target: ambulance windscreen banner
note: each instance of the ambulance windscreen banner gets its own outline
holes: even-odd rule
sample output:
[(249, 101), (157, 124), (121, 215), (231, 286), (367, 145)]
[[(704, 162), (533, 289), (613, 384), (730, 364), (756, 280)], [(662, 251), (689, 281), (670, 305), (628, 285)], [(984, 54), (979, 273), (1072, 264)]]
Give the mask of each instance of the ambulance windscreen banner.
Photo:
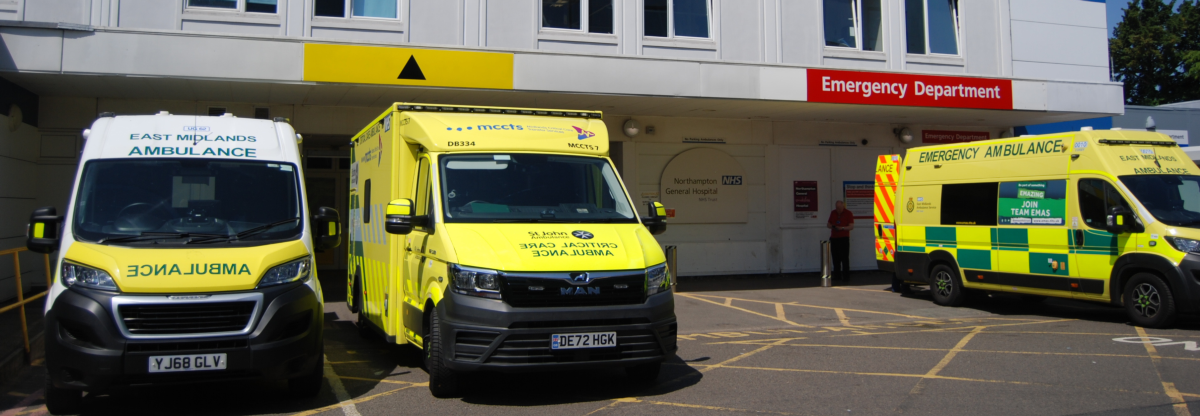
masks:
[(1066, 204), (1065, 196), (1066, 190), (1066, 180), (1054, 180), (1050, 181), (1002, 182), (999, 187), (998, 212), (998, 225), (1045, 225), (1060, 226), (1065, 224)]

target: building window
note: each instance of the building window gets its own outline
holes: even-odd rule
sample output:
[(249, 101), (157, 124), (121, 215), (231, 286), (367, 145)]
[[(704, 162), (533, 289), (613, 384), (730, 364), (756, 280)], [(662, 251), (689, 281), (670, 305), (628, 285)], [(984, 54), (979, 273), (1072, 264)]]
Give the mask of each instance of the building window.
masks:
[(883, 46), (882, 37), (881, 0), (823, 0), (825, 46), (849, 48), (871, 51), (882, 51)]
[(222, 9), (234, 11), (241, 11), (255, 13), (277, 13), (277, 6), (278, 0), (188, 0), (187, 4), (189, 8), (207, 8)]
[(390, 19), (399, 19), (399, 0), (313, 0), (314, 16), (344, 18), (348, 16), (355, 17)]
[(590, 33), (613, 34), (613, 26), (614, 14), (611, 0), (542, 0), (542, 28), (576, 30)]
[(709, 0), (644, 0), (644, 35), (658, 37), (677, 37), (710, 38), (710, 8)]
[(958, 55), (958, 38), (959, 34), (958, 11), (958, 0), (905, 0), (907, 48), (907, 53), (914, 54), (924, 54), (928, 53), (937, 54)]

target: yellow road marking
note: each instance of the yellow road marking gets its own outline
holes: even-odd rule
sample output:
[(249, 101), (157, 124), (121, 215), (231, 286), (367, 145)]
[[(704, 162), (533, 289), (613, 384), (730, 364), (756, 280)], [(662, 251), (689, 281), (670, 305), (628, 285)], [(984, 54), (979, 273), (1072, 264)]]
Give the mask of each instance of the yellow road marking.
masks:
[(48, 413), (48, 411), (44, 405), (40, 405), (17, 413), (13, 416), (31, 415), (30, 416), (40, 415), (44, 413)]
[(330, 361), (329, 364), (338, 364), (336, 365), (345, 364), (368, 363), (371, 361), (348, 361), (336, 362)]
[[(618, 404), (629, 399), (615, 399), (608, 404), (602, 407), (585, 414), (584, 416), (589, 416), (602, 411), (613, 408)], [(635, 400), (637, 399), (632, 399)]]
[(25, 397), (29, 396), (29, 394), (13, 391), (12, 391), (5, 393), (12, 396), (21, 397)]
[[(774, 302), (737, 298), (727, 298), (723, 296), (676, 293), (679, 295), (687, 296), (694, 299), (707, 301), (716, 304), (718, 303), (699, 298), (702, 297), (708, 297), (728, 299), (757, 303), (778, 304), (780, 303)], [(852, 309), (848, 309), (842, 308), (847, 311), (899, 316), (914, 319), (933, 319), (933, 318), (911, 315), (887, 312)], [(833, 307), (802, 304), (792, 302), (788, 303), (783, 303), (783, 305), (788, 305), (824, 309), (838, 309)], [(760, 315), (759, 313), (738, 308), (738, 309)]]
[[(1152, 365), (1163, 387), (1164, 392), (1171, 400), (1173, 404), (1173, 410), (1177, 416), (1190, 416), (1191, 414), (1183, 397), (1174, 386), (1174, 383), (1165, 381), (1160, 370), (1161, 360), (1156, 348), (1152, 343), (1142, 343), (1151, 359)], [(1149, 336), (1141, 326), (1135, 326), (1137, 334), (1144, 339)]]
[[(411, 385), (380, 393), (351, 400), (350, 403), (357, 404), (372, 400), (399, 392), (408, 389), (415, 387), (426, 386), (429, 384), (425, 383), (411, 384)], [(321, 413), (330, 410), (336, 409), (341, 407), (344, 403), (338, 403), (320, 408), (292, 414), (291, 416), (309, 416)]]
[(732, 306), (732, 298), (726, 298), (725, 301), (724, 305), (727, 306)]
[(851, 326), (848, 318), (845, 314), (843, 310), (844, 309), (838, 308), (834, 309), (837, 316), (839, 320), (843, 326)]
[(682, 296), (701, 301), (737, 310), (772, 319), (779, 320), (794, 326), (801, 327), (811, 328), (813, 326), (796, 323), (791, 321), (749, 310), (734, 306), (727, 305), (710, 300), (701, 298), (696, 295), (685, 293), (676, 293), (677, 296)]
[(637, 401), (656, 405), (677, 407), (708, 410), (723, 411), (745, 412), (748, 413), (759, 413), (783, 415), (795, 415), (792, 413), (778, 412), (774, 411), (752, 410), (702, 405), (691, 404), (670, 402), (652, 401), (644, 400)]
[(869, 289), (857, 288), (837, 287), (835, 285), (834, 289), (845, 290), (863, 291), (870, 292), (881, 293), (879, 294), (885, 293), (882, 286), (878, 289)]
[(782, 321), (786, 321), (786, 312), (781, 303), (775, 303), (776, 317), (777, 319)]
[(417, 383), (396, 380), (380, 379), (367, 378), (347, 376), (338, 376), (342, 379), (361, 381), (380, 382), (384, 383), (395, 384), (412, 385)]
[[(1085, 353), (1046, 352), (1028, 351), (977, 350), (971, 349), (965, 349), (958, 352), (964, 353), (1012, 354), (1017, 355), (1044, 355), (1090, 357), (1137, 358), (1143, 358), (1145, 356), (1129, 354)], [(778, 346), (791, 347), (817, 347), (863, 349), (945, 352), (950, 350), (946, 348), (893, 347), (827, 344), (797, 344), (783, 343)], [(768, 345), (780, 339), (765, 339), (761, 340), (720, 342), (707, 343), (706, 345), (733, 344), (752, 345)], [(1170, 360), (1200, 361), (1200, 358), (1184, 357), (1174, 357), (1166, 356), (1159, 359)], [(802, 337), (800, 338), (790, 338), (786, 340), (800, 340), (808, 338)]]

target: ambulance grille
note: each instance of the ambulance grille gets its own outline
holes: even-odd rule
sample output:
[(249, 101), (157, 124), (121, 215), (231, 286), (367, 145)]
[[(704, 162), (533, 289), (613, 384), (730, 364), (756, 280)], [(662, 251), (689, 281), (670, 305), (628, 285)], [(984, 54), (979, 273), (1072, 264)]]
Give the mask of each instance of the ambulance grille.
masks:
[(654, 333), (648, 330), (627, 330), (617, 331), (617, 347), (607, 348), (556, 350), (551, 350), (551, 333), (537, 334), (513, 334), (503, 340), (486, 362), (500, 364), (564, 363), (579, 362), (610, 361), (629, 359), (656, 357), (662, 355), (662, 350)]
[[(641, 273), (607, 277), (596, 279), (586, 285), (576, 285), (564, 279), (541, 278), (507, 275), (503, 276), (502, 297), (509, 305), (516, 307), (570, 307), (642, 304), (645, 299), (645, 275)], [(532, 286), (542, 290), (530, 290)]]
[(117, 307), (122, 322), (131, 335), (165, 335), (234, 332), (241, 331), (247, 327), (256, 307), (256, 302), (252, 301), (197, 303), (177, 304), (127, 304)]

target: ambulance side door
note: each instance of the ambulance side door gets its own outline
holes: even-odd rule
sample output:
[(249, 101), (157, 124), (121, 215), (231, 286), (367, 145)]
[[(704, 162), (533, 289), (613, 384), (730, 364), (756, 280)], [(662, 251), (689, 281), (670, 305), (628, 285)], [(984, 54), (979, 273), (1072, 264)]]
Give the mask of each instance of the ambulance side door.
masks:
[[(414, 227), (412, 232), (405, 236), (403, 247), (405, 260), (402, 287), (405, 301), (404, 316), (405, 336), (416, 342), (414, 335), (421, 336), (423, 321), (424, 300), (422, 283), (434, 260), (427, 257), (432, 229), (432, 222), (426, 221), (425, 225)], [(411, 197), (414, 201), (415, 219), (431, 218), (431, 171), (429, 155), (421, 155), (418, 159), (416, 176)]]
[(1130, 209), (1129, 201), (1107, 178), (1097, 175), (1073, 175), (1070, 209), (1071, 249), (1071, 273), (1074, 280), (1072, 287), (1073, 294), (1075, 298), (1104, 301), (1109, 299), (1108, 282), (1114, 265), (1120, 255), (1128, 251), (1135, 251), (1135, 239), (1128, 238), (1133, 234), (1113, 235), (1105, 230), (1106, 217), (1113, 207), (1121, 206)]

